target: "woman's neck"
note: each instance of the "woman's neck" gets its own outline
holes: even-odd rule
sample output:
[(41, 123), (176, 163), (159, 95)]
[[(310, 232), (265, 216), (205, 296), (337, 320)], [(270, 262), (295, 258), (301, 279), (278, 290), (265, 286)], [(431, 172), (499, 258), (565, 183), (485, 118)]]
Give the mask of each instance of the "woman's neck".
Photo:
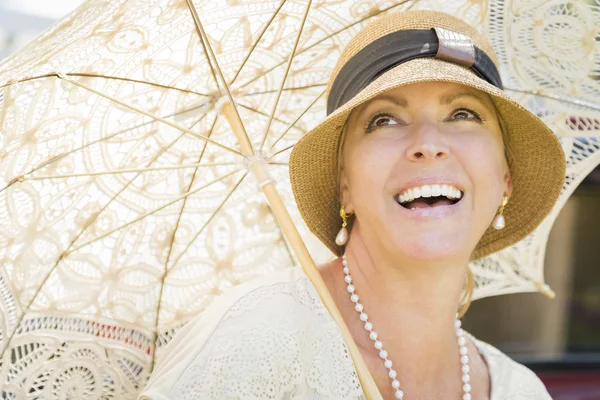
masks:
[[(465, 278), (467, 260), (460, 263), (425, 263), (375, 255), (367, 250), (359, 235), (354, 235), (346, 250), (346, 257), (356, 291), (368, 316), (396, 367), (399, 376), (411, 385), (421, 385), (435, 380), (446, 381), (450, 373), (453, 383), (458, 373), (459, 358), (454, 323)], [(368, 355), (370, 351), (377, 359), (377, 353), (349, 298), (340, 258), (322, 268), (323, 276), (358, 346)]]

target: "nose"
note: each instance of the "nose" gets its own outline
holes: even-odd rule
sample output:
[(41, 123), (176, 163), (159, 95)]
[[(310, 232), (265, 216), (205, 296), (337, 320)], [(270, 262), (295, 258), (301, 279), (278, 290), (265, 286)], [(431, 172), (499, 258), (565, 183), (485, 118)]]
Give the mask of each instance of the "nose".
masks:
[(449, 148), (435, 124), (420, 124), (413, 133), (413, 139), (406, 151), (406, 155), (409, 160), (415, 162), (429, 162), (435, 160), (441, 160), (447, 158), (449, 154)]

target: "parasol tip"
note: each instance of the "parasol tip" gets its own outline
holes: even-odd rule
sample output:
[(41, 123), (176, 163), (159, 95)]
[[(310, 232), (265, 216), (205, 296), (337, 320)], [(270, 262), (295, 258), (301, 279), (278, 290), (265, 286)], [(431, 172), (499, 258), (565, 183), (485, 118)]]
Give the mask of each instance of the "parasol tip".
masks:
[(540, 282), (536, 282), (535, 285), (538, 291), (547, 297), (551, 299), (555, 299), (556, 295), (554, 291), (550, 288), (550, 286), (544, 283)]

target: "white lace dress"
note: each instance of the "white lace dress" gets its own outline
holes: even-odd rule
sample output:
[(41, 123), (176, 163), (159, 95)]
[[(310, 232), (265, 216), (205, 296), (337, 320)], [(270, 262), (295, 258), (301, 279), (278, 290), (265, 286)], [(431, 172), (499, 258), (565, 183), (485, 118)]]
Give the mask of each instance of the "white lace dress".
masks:
[[(340, 331), (326, 310), (315, 288), (299, 267), (279, 272), (232, 289), (213, 303), (205, 312), (188, 323), (175, 337), (165, 350), (147, 386), (139, 399), (165, 400), (294, 399), (328, 400), (333, 399), (365, 399), (355, 369)], [(488, 364), (491, 378), (491, 400), (526, 400), (551, 399), (543, 384), (533, 372), (514, 361), (490, 345), (476, 340), (477, 347)]]

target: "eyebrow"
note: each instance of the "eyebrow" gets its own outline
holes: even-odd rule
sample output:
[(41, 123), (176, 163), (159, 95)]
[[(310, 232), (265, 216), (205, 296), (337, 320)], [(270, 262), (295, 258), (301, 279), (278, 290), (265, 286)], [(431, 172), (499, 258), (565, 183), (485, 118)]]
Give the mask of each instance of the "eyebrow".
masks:
[(459, 98), (465, 97), (469, 97), (473, 98), (479, 102), (485, 107), (489, 109), (489, 105), (483, 97), (478, 94), (470, 92), (462, 92), (458, 93), (452, 94), (444, 96), (440, 99), (440, 105), (447, 105), (451, 103), (455, 100)]
[(408, 102), (404, 97), (393, 96), (382, 94), (374, 98), (369, 101), (362, 104), (354, 110), (361, 112), (370, 105), (374, 102), (385, 101), (389, 102), (399, 107), (408, 108)]
[[(460, 92), (447, 95), (440, 98), (440, 105), (447, 105), (458, 99), (462, 97), (471, 97), (479, 102), (491, 112), (493, 111), (482, 96), (478, 94), (470, 92)], [(361, 112), (369, 105), (376, 101), (386, 101), (391, 103), (399, 107), (405, 108), (409, 107), (408, 101), (404, 98), (399, 96), (392, 96), (383, 94), (376, 97), (370, 101), (362, 104), (355, 110)]]

